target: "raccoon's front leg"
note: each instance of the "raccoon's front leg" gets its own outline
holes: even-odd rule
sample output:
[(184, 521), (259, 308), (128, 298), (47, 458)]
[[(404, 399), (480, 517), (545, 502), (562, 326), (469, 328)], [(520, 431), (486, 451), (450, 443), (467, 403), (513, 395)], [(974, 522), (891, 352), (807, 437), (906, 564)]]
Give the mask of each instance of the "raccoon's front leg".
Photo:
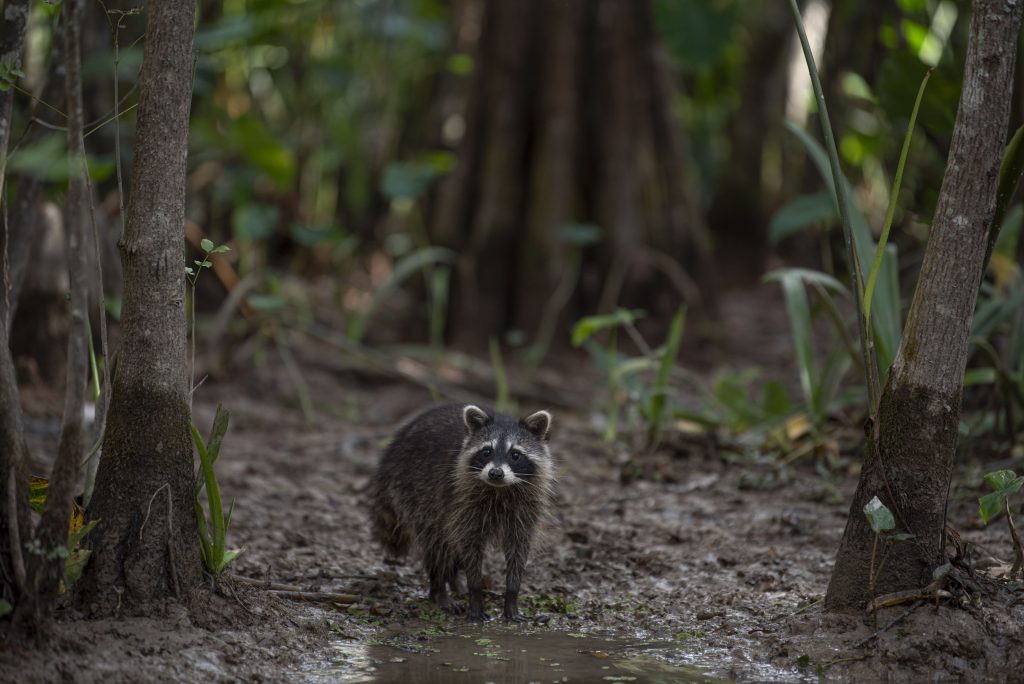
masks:
[(482, 564), (483, 558), (483, 545), (466, 550), (464, 561), (469, 596), (468, 619), (472, 621), (485, 621), (489, 617), (484, 609)]
[(529, 539), (518, 536), (513, 536), (505, 542), (506, 574), (506, 587), (504, 599), (503, 617), (506, 621), (519, 622), (524, 622), (525, 618), (520, 615), (518, 607), (518, 596), (529, 553)]

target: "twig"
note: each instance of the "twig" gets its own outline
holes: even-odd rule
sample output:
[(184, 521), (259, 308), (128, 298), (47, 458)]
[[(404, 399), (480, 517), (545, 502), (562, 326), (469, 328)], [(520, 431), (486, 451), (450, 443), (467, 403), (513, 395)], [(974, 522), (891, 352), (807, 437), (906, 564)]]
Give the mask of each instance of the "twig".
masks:
[(916, 589), (892, 593), (876, 598), (868, 605), (867, 610), (873, 613), (883, 608), (893, 607), (899, 605), (912, 601), (927, 600), (936, 600), (944, 598), (952, 598), (952, 593), (941, 589), (933, 588), (933, 584), (928, 586), (922, 589)]
[(1024, 547), (1022, 547), (1022, 542), (1012, 519), (1008, 496), (1004, 500), (1004, 502), (1007, 522), (1014, 548), (1015, 560), (1009, 575), (1009, 579), (1013, 579), (1020, 574), (1024, 565)]
[(362, 598), (359, 594), (315, 591), (306, 590), (299, 586), (273, 582), (238, 575), (230, 574), (226, 578), (242, 583), (260, 587), (272, 592), (281, 597), (302, 600), (350, 604), (358, 601)]

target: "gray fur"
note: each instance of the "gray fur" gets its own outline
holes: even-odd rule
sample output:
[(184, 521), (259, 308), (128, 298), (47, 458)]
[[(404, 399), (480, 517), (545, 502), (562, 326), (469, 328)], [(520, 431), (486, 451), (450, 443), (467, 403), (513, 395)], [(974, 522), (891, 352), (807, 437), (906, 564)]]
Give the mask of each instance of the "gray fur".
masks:
[[(484, 407), (450, 403), (424, 412), (400, 429), (384, 453), (371, 485), (374, 534), (391, 556), (403, 556), (415, 545), (430, 580), (430, 596), (441, 609), (449, 610), (448, 587), (455, 588), (458, 571), (465, 571), (469, 592), (469, 618), (476, 620), (485, 619), (482, 589), (482, 560), (488, 545), (502, 550), (506, 561), (506, 589), (503, 616), (509, 620), (521, 620), (516, 602), (537, 525), (550, 508), (555, 480), (554, 465), (547, 445), (551, 416), (543, 410), (519, 421)], [(504, 478), (496, 472), (488, 479), (490, 470), (503, 471)], [(490, 447), (493, 458), (480, 450)]]

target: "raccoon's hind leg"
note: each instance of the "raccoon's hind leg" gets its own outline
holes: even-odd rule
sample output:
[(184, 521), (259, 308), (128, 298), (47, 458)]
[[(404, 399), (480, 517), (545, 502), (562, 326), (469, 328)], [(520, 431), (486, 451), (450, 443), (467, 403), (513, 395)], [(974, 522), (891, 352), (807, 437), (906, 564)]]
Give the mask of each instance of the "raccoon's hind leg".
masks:
[(456, 586), (457, 566), (454, 556), (446, 551), (443, 547), (435, 546), (425, 551), (424, 558), (424, 565), (430, 581), (430, 597), (435, 603), (439, 609), (447, 613), (453, 613), (460, 612), (457, 607), (450, 601), (448, 591), (449, 584), (455, 592)]
[(387, 555), (393, 558), (401, 558), (407, 554), (412, 540), (409, 532), (402, 524), (393, 506), (383, 493), (377, 493), (374, 497), (373, 507), (372, 524), (373, 535), (384, 548)]

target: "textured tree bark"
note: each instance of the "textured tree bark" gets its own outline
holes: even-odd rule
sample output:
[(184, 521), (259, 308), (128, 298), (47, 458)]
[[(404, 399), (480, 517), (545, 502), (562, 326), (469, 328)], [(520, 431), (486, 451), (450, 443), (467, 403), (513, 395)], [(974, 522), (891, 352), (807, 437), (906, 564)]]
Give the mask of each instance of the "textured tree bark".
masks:
[[(653, 28), (648, 1), (613, 0), (548, 2), (487, 0), (466, 110), (466, 132), (459, 146), (455, 170), (441, 183), (430, 228), (431, 240), (461, 253), (453, 300), (451, 327), (457, 344), (485, 344), (487, 339), (517, 328), (533, 336), (547, 317), (578, 316), (606, 306), (641, 306), (651, 311), (674, 310), (683, 299), (693, 302), (704, 279), (709, 247), (698, 204), (690, 191), (683, 144), (672, 116), (665, 59)], [(557, 312), (544, 305), (580, 257), (581, 249), (559, 238), (559, 229), (569, 223), (595, 223), (604, 230), (603, 243), (584, 250), (573, 312)]]
[(875, 586), (878, 594), (922, 587), (943, 559), (946, 503), (956, 444), (969, 332), (994, 212), (999, 169), (1007, 135), (1016, 48), (1024, 6), (1022, 0), (975, 0), (961, 98), (947, 166), (926, 253), (901, 343), (882, 396), (873, 436), (869, 436), (863, 468), (826, 597), (826, 607), (831, 610), (863, 610), (867, 604), (873, 534), (862, 511), (865, 504), (875, 495), (895, 513), (897, 530), (915, 535), (912, 542), (893, 546)]
[(87, 347), (87, 321), (88, 265), (86, 245), (86, 222), (89, 215), (87, 173), (83, 134), (84, 120), (81, 97), (80, 34), (84, 0), (65, 0), (63, 8), (64, 42), (66, 49), (66, 97), (68, 117), (69, 187), (65, 212), (65, 221), (71, 301), (67, 356), (67, 376), (63, 416), (57, 456), (50, 475), (46, 506), (34, 537), (39, 552), (28, 556), (28, 586), (17, 606), (14, 624), (29, 632), (41, 632), (47, 620), (64, 573), (64, 557), (51, 551), (66, 547), (70, 514), (75, 492), (79, 485), (80, 464), (84, 455), (83, 416), (88, 368)]
[[(9, 255), (13, 246), (7, 222), (3, 221), (0, 227), (0, 339), (0, 596), (14, 604), (24, 588), (26, 577), (22, 545), (29, 535), (27, 451), (24, 441), (21, 406), (13, 360), (9, 348), (9, 311), (11, 277)], [(0, 59), (20, 65), (30, 4), (27, 0), (12, 0), (5, 3), (0, 25)], [(10, 133), (11, 116), (14, 90), (0, 91), (0, 188), (3, 184)]]
[(184, 293), (184, 219), (187, 143), (192, 76), (195, 3), (187, 0), (150, 3), (140, 87), (134, 167), (121, 250), (125, 284), (122, 312), (122, 342), (114, 375), (110, 409), (90, 517), (101, 521), (90, 537), (93, 555), (79, 586), (79, 603), (93, 614), (140, 611), (150, 600), (183, 595), (199, 583), (201, 575), (193, 492), (193, 450), (189, 430)]

